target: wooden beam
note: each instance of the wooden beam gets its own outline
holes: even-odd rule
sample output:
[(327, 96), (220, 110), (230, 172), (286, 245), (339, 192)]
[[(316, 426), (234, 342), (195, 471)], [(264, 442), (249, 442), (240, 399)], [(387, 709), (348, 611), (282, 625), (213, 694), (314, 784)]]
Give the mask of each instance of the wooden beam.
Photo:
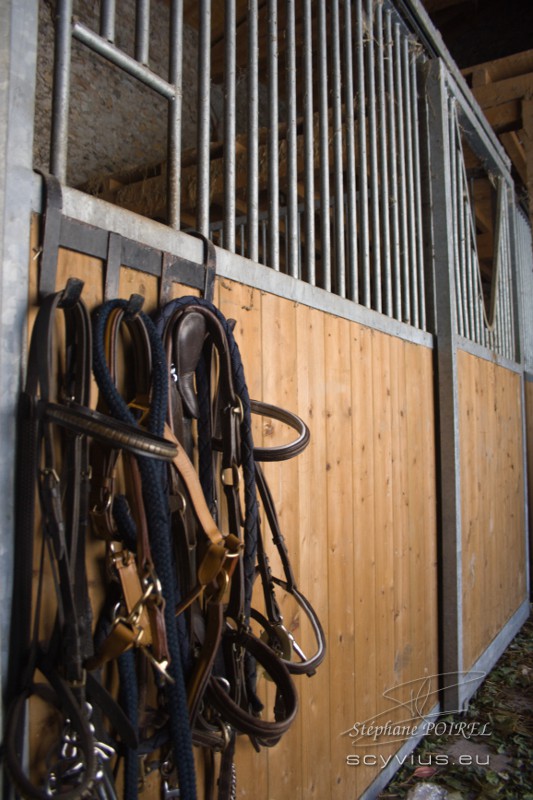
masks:
[(527, 181), (527, 185), (529, 200), (529, 214), (531, 224), (533, 228), (533, 96), (530, 96), (522, 101), (522, 112), (524, 127), (524, 137), (523, 141), (526, 159)]
[(522, 142), (515, 131), (501, 134), (499, 138), (524, 184), (527, 186), (527, 170), (526, 153)]
[(518, 100), (529, 95), (533, 95), (533, 72), (528, 74), (509, 78), (496, 82), (477, 87), (473, 87), (472, 91), (479, 104), (484, 108), (494, 107), (513, 100)]
[(520, 100), (514, 100), (509, 102), (492, 108), (488, 108), (484, 110), (485, 115), (494, 131), (498, 134), (518, 130), (522, 127), (522, 110)]
[(533, 49), (531, 49), (502, 58), (493, 60), (472, 66), (462, 70), (464, 77), (474, 76), (477, 72), (487, 75), (493, 83), (508, 78), (533, 72)]

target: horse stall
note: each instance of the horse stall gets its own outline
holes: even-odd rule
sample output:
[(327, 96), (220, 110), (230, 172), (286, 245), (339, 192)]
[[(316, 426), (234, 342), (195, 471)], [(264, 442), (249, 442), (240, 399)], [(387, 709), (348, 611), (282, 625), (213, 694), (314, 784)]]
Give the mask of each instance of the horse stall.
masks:
[[(17, 597), (15, 488), (16, 405), (27, 374), (29, 338), (42, 302), (75, 278), (83, 282), (82, 298), (90, 313), (114, 298), (144, 297), (143, 311), (152, 315), (178, 297), (210, 297), (233, 325), (250, 397), (297, 414), (310, 429), (310, 443), (296, 458), (263, 465), (298, 589), (315, 611), (327, 644), (313, 675), (295, 675), (299, 713), (274, 747), (254, 747), (253, 736), (237, 736), (229, 797), (277, 800), (376, 797), (441, 712), (461, 711), (529, 615), (528, 459), (533, 451), (532, 249), (530, 224), (517, 200), (509, 161), (418, 0), (289, 0), (121, 2), (11, 0), (0, 9), (1, 51), (8, 67), (0, 123), (6, 169), (3, 177), (1, 335), (2, 398), (0, 473), (5, 512), (1, 538), (1, 672), (5, 697), (2, 722), (9, 735), (14, 683), (12, 597)], [(14, 753), (36, 786), (46, 785), (47, 758), (59, 725), (48, 704), (31, 702), (24, 753)], [(279, 593), (284, 633), (304, 661), (317, 650), (317, 634), (290, 592)], [(165, 773), (160, 747), (139, 754), (136, 774), (140, 798), (183, 796)], [(53, 638), (56, 576), (49, 567), (39, 577), (41, 552), (35, 546), (29, 616), (41, 591), (40, 639)], [(85, 560), (91, 606), (96, 620), (107, 590), (103, 567), (105, 543), (88, 529)], [(253, 419), (255, 446), (277, 448), (294, 438), (285, 417)], [(268, 710), (276, 703), (275, 685), (260, 673), (257, 692)], [(194, 748), (198, 796), (211, 797), (199, 750)], [(3, 778), (6, 789), (33, 797), (11, 766)], [(274, 576), (283, 575), (283, 561), (270, 541), (265, 542)], [(89, 796), (116, 796), (97, 778)], [(92, 377), (88, 405), (95, 410), (99, 391)], [(120, 795), (126, 779), (119, 763), (116, 787)], [(115, 699), (120, 695), (114, 673), (108, 686)], [(265, 504), (261, 503), (262, 528), (267, 528)]]

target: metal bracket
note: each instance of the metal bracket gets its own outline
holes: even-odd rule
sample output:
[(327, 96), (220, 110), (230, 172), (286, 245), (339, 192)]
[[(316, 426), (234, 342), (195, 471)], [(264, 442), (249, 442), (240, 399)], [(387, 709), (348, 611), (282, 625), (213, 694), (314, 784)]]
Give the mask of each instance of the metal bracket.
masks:
[(41, 173), (43, 178), (44, 200), (42, 248), (38, 288), (40, 300), (56, 290), (58, 254), (61, 247), (94, 257), (104, 262), (104, 300), (115, 298), (119, 295), (120, 271), (122, 265), (160, 278), (159, 304), (163, 305), (170, 300), (172, 283), (179, 283), (199, 290), (207, 300), (213, 301), (216, 270), (216, 251), (212, 242), (200, 234), (192, 233), (204, 242), (204, 257), (202, 263), (197, 263), (168, 252), (144, 245), (115, 232), (92, 226), (64, 215), (61, 182), (55, 177)]

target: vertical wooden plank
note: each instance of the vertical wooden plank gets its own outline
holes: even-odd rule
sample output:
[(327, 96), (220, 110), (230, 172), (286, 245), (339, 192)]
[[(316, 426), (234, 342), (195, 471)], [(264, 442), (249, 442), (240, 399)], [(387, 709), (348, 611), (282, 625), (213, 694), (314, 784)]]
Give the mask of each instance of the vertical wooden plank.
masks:
[[(435, 676), (438, 672), (438, 620), (437, 523), (435, 417), (433, 367), (433, 354), (431, 350), (419, 347), (417, 351), (422, 362), (422, 371), (420, 387), (421, 408), (420, 417), (422, 428), (421, 448), (422, 452), (419, 467), (422, 475), (423, 493), (423, 514), (421, 532), (424, 551), (424, 563), (423, 576), (425, 588), (425, 612), (424, 616), (425, 628), (421, 632), (422, 639), (425, 644), (424, 653), (424, 674)], [(435, 677), (430, 688), (431, 692), (430, 707), (438, 701), (438, 682)]]
[[(296, 306), (290, 301), (266, 293), (262, 299), (262, 370), (264, 399), (290, 410), (298, 407), (296, 339)], [(295, 460), (265, 465), (265, 470), (295, 574), (298, 580), (299, 572), (299, 530), (298, 467)], [(291, 797), (297, 800), (302, 797), (302, 786), (300, 749), (301, 733), (301, 717), (300, 714), (280, 745), (268, 752), (268, 787), (269, 797)], [(289, 597), (279, 592), (280, 604), (285, 624), (289, 629), (294, 628), (297, 636), (298, 617)], [(283, 424), (269, 420), (264, 428), (265, 442), (279, 443), (283, 434)], [(273, 570), (279, 571), (277, 559), (272, 558)], [(267, 552), (272, 553), (271, 548), (267, 547)]]
[[(410, 533), (408, 513), (408, 465), (407, 448), (408, 444), (405, 353), (406, 343), (393, 337), (390, 344), (391, 362), (391, 394), (393, 402), (393, 435), (392, 460), (393, 516), (394, 588), (394, 677), (395, 685), (404, 685), (411, 675), (411, 668), (413, 660), (413, 644), (411, 636), (411, 616), (409, 604), (409, 589), (412, 578), (410, 570)], [(397, 694), (400, 701), (405, 703), (409, 702), (410, 694), (408, 686), (404, 686)]]
[[(392, 481), (392, 413), (390, 353), (390, 336), (374, 331), (372, 337), (372, 389), (373, 399), (371, 411), (373, 418), (373, 475), (374, 497), (375, 583), (375, 646), (377, 653), (375, 698), (377, 705), (376, 711), (386, 714), (379, 718), (379, 722), (397, 719), (399, 711), (384, 694), (395, 685), (394, 674), (394, 579)], [(380, 743), (379, 754), (386, 757), (392, 754), (397, 747), (393, 737), (387, 736), (391, 744)]]
[[(215, 301), (226, 317), (236, 319), (236, 324), (234, 332), (243, 361), (245, 376), (250, 396), (256, 398), (262, 398), (262, 352), (261, 330), (262, 324), (261, 294), (258, 290), (224, 279), (217, 279), (215, 286)], [(247, 737), (237, 737), (236, 753), (237, 797), (242, 798), (250, 798), (264, 800), (268, 797), (268, 752), (264, 748), (257, 754)]]
[[(328, 587), (331, 577), (328, 572), (328, 545), (327, 530), (328, 524), (326, 478), (326, 414), (324, 314), (300, 305), (296, 310), (297, 326), (298, 412), (310, 428), (311, 438), (308, 448), (298, 459), (300, 546), (300, 588), (311, 603), (324, 626), (329, 654), (331, 650), (328, 624)], [(300, 712), (302, 728), (301, 750), (302, 772), (302, 795), (305, 800), (327, 800), (330, 796), (330, 763), (343, 764), (345, 755), (344, 740), (339, 740), (339, 731), (330, 728), (329, 686), (335, 674), (330, 667), (328, 656), (312, 678), (296, 678), (300, 701)], [(305, 634), (304, 647), (306, 654), (314, 653), (315, 641), (308, 631), (301, 631)]]
[(352, 407), (350, 361), (350, 322), (329, 316), (325, 320), (326, 400), (326, 446), (327, 468), (328, 546), (329, 602), (328, 621), (331, 664), (335, 663), (335, 679), (331, 681), (329, 694), (331, 743), (330, 755), (331, 767), (331, 799), (343, 799), (354, 793), (356, 774), (345, 766), (344, 759), (339, 758), (338, 745), (340, 733), (350, 727), (355, 720), (354, 607), (353, 577), (354, 573), (354, 545), (352, 495), (353, 487), (353, 460), (351, 434), (352, 426)]
[[(351, 385), (352, 399), (353, 477), (352, 489), (354, 510), (353, 529), (354, 548), (352, 577), (355, 593), (354, 617), (356, 634), (353, 658), (355, 667), (355, 711), (353, 723), (371, 719), (377, 714), (377, 687), (376, 676), (378, 655), (376, 649), (376, 614), (375, 597), (376, 589), (375, 556), (374, 489), (374, 447), (372, 334), (370, 329), (354, 324), (351, 327)], [(361, 765), (355, 768), (358, 796), (367, 787), (376, 774), (375, 767)], [(364, 755), (367, 750), (358, 748), (354, 753)]]

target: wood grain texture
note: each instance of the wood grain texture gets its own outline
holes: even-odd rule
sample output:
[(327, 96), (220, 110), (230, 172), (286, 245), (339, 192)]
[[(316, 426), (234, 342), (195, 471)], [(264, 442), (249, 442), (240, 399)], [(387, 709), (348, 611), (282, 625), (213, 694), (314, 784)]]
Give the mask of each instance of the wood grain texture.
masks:
[[(313, 678), (295, 677), (301, 705), (297, 722), (277, 747), (256, 753), (244, 736), (237, 743), (238, 797), (259, 800), (343, 800), (360, 796), (379, 772), (379, 763), (352, 767), (345, 762), (348, 755), (391, 754), (403, 744), (393, 740), (388, 746), (355, 748), (348, 733), (356, 723), (405, 719), (405, 709), (383, 695), (388, 690), (437, 672), (436, 507), (432, 351), (358, 325), (227, 280), (217, 279), (215, 299), (224, 314), (237, 320), (235, 333), (242, 355), (251, 396), (299, 412), (311, 429), (311, 443), (298, 459), (268, 466), (267, 473), (299, 586), (317, 610), (326, 632), (328, 647), (326, 660)], [(58, 282), (73, 274), (86, 280), (84, 295), (91, 309), (102, 300), (102, 270), (100, 262), (63, 253)], [(158, 281), (133, 270), (121, 270), (120, 293), (126, 297), (133, 292), (145, 294), (147, 312), (156, 308)], [(286, 623), (309, 653), (315, 644), (290, 599), (279, 596)], [(253, 424), (256, 438), (266, 444), (289, 440), (293, 434), (277, 421), (259, 420)], [(406, 687), (393, 693), (400, 702), (408, 701), (409, 691)], [(279, 562), (272, 556), (273, 572), (279, 572)], [(175, 297), (190, 291), (176, 286)], [(272, 701), (272, 687), (261, 690)]]
[(458, 352), (460, 461), (462, 493), (463, 658), (465, 671), (471, 667), (526, 598), (522, 432), (520, 376), (500, 366), (463, 352)]

